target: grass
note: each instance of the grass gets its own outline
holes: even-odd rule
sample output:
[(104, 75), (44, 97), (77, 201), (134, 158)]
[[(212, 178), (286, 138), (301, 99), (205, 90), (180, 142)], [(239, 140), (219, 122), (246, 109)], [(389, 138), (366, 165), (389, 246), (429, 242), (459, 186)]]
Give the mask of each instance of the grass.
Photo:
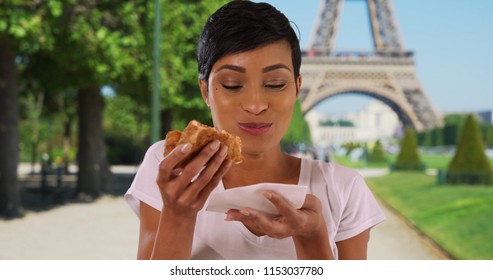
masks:
[(436, 169), (440, 169), (444, 170), (447, 169), (448, 165), (452, 159), (451, 155), (430, 154), (421, 154), (421, 158), (424, 163), (426, 164), (427, 168)]
[(386, 163), (384, 162), (377, 162), (357, 161), (350, 161), (352, 160), (345, 156), (334, 156), (334, 161), (341, 165), (342, 165), (353, 168), (371, 168), (388, 167), (390, 163), (390, 161)]
[(366, 179), (375, 194), (399, 212), (438, 244), (452, 256), (457, 259), (493, 259), (493, 186), (443, 185), (437, 185), (435, 177), (415, 172), (394, 172), (386, 176)]
[[(434, 169), (439, 169), (446, 170), (449, 164), (452, 159), (452, 155), (440, 154), (429, 154), (423, 153), (419, 156), (421, 156), (422, 160), (426, 165), (427, 168)], [(388, 164), (384, 163), (374, 163), (362, 161), (352, 162), (348, 157), (344, 156), (334, 156), (334, 160), (339, 164), (354, 168), (375, 167), (385, 167), (390, 165), (390, 163), (395, 162), (396, 155), (388, 155), (389, 162)], [(490, 158), (490, 162), (493, 167), (493, 158)]]

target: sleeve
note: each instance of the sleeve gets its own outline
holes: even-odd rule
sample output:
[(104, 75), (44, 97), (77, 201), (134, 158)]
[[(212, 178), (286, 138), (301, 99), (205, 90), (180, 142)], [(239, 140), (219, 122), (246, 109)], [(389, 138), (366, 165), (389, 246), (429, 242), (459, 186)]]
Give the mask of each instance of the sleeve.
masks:
[(338, 230), (335, 239), (336, 242), (353, 237), (366, 230), (371, 228), (385, 220), (386, 218), (380, 206), (364, 180), (357, 172), (353, 171), (354, 173), (353, 180), (346, 186), (344, 186), (341, 195), (342, 209), (342, 214)]
[(163, 158), (164, 144), (164, 140), (152, 145), (147, 151), (143, 161), (138, 170), (130, 187), (124, 196), (126, 201), (134, 212), (140, 217), (140, 201), (144, 202), (157, 210), (161, 211), (163, 203), (159, 189), (156, 183), (159, 165)]

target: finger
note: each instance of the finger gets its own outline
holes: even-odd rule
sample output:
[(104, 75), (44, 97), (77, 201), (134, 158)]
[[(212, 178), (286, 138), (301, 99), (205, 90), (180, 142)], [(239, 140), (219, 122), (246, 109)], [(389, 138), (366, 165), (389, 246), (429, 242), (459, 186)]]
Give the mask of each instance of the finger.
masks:
[[(224, 160), (224, 157), (221, 164), (218, 168), (211, 168), (215, 173), (210, 177), (207, 175), (201, 173), (200, 177), (190, 185), (190, 187), (184, 192), (183, 196), (188, 199), (192, 199), (196, 200), (199, 205), (203, 206), (210, 194), (218, 185), (220, 181), (232, 165), (232, 160)], [(204, 170), (203, 172), (207, 173), (211, 170)]]
[(265, 191), (263, 194), (276, 208), (280, 214), (288, 219), (292, 219), (296, 217), (297, 215), (297, 210), (292, 206), (280, 195), (276, 192), (272, 191)]
[(159, 171), (167, 181), (172, 175), (176, 175), (176, 171), (174, 170), (180, 162), (188, 156), (191, 150), (191, 144), (187, 143), (176, 146), (166, 157), (162, 160), (159, 166)]
[(188, 182), (192, 182), (193, 178), (195, 178), (201, 171), (206, 164), (216, 153), (220, 147), (220, 140), (214, 140), (203, 148), (193, 159), (191, 159), (183, 169), (183, 171), (179, 178), (181, 180)]
[[(183, 198), (191, 201), (196, 200), (200, 204), (205, 201), (210, 193), (217, 185), (230, 166), (230, 163), (225, 159), (227, 155), (227, 147), (223, 147), (222, 149), (218, 151), (202, 170), (199, 175), (189, 186), (183, 193)], [(197, 199), (197, 197), (201, 197), (201, 199)]]
[(237, 219), (250, 228), (253, 228), (271, 237), (276, 238), (283, 238), (292, 235), (293, 230), (290, 228), (289, 224), (285, 223), (285, 217), (279, 216), (271, 217), (273, 216), (267, 216), (253, 209), (249, 208), (245, 208), (238, 211), (241, 216)]
[(220, 181), (229, 170), (232, 165), (232, 161), (230, 160), (224, 160), (219, 169), (214, 175), (212, 179), (208, 185), (200, 192), (200, 196), (202, 196), (206, 199), (214, 189), (219, 183)]

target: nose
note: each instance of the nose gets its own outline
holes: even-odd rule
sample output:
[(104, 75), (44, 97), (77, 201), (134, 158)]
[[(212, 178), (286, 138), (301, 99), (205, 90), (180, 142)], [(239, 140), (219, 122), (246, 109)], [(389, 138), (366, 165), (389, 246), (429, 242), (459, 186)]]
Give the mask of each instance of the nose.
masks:
[(241, 103), (242, 109), (250, 113), (257, 115), (262, 113), (263, 112), (268, 109), (269, 105), (269, 103), (265, 95), (260, 91), (256, 90), (257, 91), (253, 91), (249, 92), (243, 96), (243, 99)]

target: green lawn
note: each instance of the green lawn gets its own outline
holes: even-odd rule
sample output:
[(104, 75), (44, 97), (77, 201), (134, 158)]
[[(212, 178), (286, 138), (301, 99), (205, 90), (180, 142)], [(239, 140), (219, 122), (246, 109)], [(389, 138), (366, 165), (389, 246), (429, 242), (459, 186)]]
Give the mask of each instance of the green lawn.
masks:
[(389, 163), (376, 162), (358, 161), (352, 162), (348, 157), (344, 156), (334, 156), (334, 161), (341, 165), (342, 165), (353, 168), (361, 168), (372, 167), (376, 168), (381, 167), (388, 167), (390, 163), (390, 160)]
[[(422, 161), (425, 163), (427, 168), (434, 169), (439, 169), (446, 170), (448, 165), (452, 159), (452, 155), (438, 154), (421, 154)], [(390, 164), (374, 163), (370, 163), (362, 161), (352, 162), (348, 157), (342, 156), (334, 156), (334, 160), (339, 164), (354, 168), (373, 167), (378, 167), (387, 166)], [(389, 163), (395, 162), (396, 155), (388, 155)], [(490, 160), (492, 167), (493, 165), (493, 157)]]
[(438, 169), (443, 169), (443, 170), (447, 169), (448, 165), (452, 159), (452, 156), (450, 155), (429, 154), (421, 154), (421, 158), (423, 162), (425, 162), (427, 168)]
[[(436, 177), (414, 172), (394, 172), (386, 176), (366, 179), (375, 194), (398, 211), (449, 253), (456, 259), (493, 259), (493, 186), (441, 185), (436, 185)], [(441, 159), (435, 163), (441, 165)]]

